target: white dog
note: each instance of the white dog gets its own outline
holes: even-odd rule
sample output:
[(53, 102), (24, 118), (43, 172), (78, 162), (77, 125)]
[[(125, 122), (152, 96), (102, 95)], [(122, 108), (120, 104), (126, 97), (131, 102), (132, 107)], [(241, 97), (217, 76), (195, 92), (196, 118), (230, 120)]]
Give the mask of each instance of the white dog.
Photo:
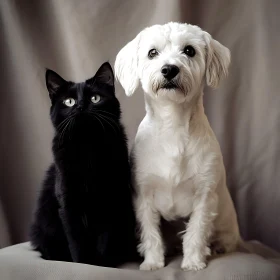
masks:
[(196, 26), (171, 22), (164, 25), (156, 25), (145, 29), (141, 32), (118, 53), (115, 65), (116, 76), (128, 96), (132, 95), (138, 86), (140, 80), (144, 91), (146, 114), (138, 129), (133, 150), (133, 154), (135, 162), (135, 185), (137, 194), (135, 205), (137, 218), (141, 228), (141, 242), (139, 246), (139, 251), (144, 257), (144, 261), (139, 268), (143, 270), (154, 270), (164, 266), (164, 257), (165, 251), (161, 233), (159, 228), (160, 218), (171, 221), (181, 217), (190, 217), (183, 236), (183, 260), (181, 266), (183, 270), (198, 270), (206, 267), (206, 257), (211, 254), (209, 246), (213, 245), (216, 251), (221, 249), (226, 252), (234, 251), (240, 239), (236, 213), (226, 185), (226, 179), (222, 156), (219, 145), (206, 117), (203, 106), (203, 89), (206, 84), (212, 87), (217, 87), (222, 77), (226, 75), (230, 61), (230, 53), (228, 49), (215, 40), (206, 32)]

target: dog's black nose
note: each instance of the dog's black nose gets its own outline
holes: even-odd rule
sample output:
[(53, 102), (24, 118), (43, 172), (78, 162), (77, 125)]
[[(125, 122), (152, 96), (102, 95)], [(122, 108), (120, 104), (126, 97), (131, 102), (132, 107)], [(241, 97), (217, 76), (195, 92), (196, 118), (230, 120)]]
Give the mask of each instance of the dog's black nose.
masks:
[(177, 66), (173, 65), (165, 65), (161, 68), (161, 72), (164, 77), (168, 80), (170, 80), (174, 78), (179, 72), (179, 68)]

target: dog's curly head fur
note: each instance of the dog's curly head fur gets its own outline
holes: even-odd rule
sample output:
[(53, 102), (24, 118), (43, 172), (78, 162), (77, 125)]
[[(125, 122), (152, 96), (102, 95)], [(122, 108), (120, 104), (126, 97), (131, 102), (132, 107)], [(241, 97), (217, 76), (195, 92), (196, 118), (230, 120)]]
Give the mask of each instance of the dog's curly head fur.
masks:
[(228, 68), (230, 61), (230, 54), (229, 50), (217, 41), (212, 38), (211, 35), (194, 25), (171, 22), (164, 25), (155, 25), (145, 29), (138, 34), (134, 39), (121, 49), (116, 58), (115, 69), (116, 76), (124, 88), (127, 95), (132, 95), (137, 88), (140, 81), (145, 92), (152, 98), (167, 98), (178, 103), (187, 102), (191, 100), (197, 93), (202, 91), (205, 83), (212, 87), (217, 87), (222, 77), (227, 75)]

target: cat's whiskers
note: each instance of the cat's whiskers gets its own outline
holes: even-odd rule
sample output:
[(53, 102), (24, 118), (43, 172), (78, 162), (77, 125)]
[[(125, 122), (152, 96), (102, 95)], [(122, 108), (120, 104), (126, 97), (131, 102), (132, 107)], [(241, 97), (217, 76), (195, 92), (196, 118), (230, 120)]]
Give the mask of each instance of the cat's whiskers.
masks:
[(70, 131), (69, 135), (70, 133), (70, 139), (71, 141), (71, 137), (72, 133), (71, 133), (73, 128), (75, 124), (75, 120), (77, 119), (73, 118), (72, 119), (70, 125), (69, 133)]
[(60, 147), (61, 146), (61, 142), (63, 142), (62, 139), (63, 141), (63, 136), (65, 129), (66, 131), (67, 124), (66, 124), (63, 129), (59, 136), (59, 142), (58, 146)]
[(69, 119), (69, 121), (66, 125), (64, 132), (62, 136), (62, 140), (63, 142), (66, 133), (68, 129), (69, 128), (71, 123), (73, 119)]
[(62, 130), (62, 128), (66, 123), (73, 115), (73, 114), (69, 116), (65, 119), (58, 125), (56, 129), (59, 131), (61, 128)]
[(69, 127), (69, 125), (73, 119), (69, 118), (67, 123), (65, 125), (61, 133), (60, 132), (59, 143), (58, 147), (59, 146), (60, 148), (60, 144), (62, 140), (62, 143), (65, 135), (65, 133)]
[[(105, 115), (101, 113), (96, 113), (99, 111), (103, 111), (101, 110), (94, 110), (93, 112), (89, 112), (89, 114), (97, 117), (97, 116), (105, 122), (109, 124), (113, 129), (116, 134), (117, 134), (117, 132), (114, 126), (115, 126), (120, 130), (119, 126), (117, 124), (111, 117), (105, 116)], [(104, 110), (103, 112), (105, 112)]]
[(98, 114), (100, 115), (107, 119), (113, 124), (116, 126), (114, 127), (118, 127), (117, 128), (120, 132), (120, 128), (116, 121), (110, 117), (103, 114)]
[(105, 116), (103, 114), (103, 116), (100, 114), (98, 114), (98, 118), (99, 117), (104, 121), (110, 125), (113, 129), (116, 135), (117, 135), (117, 132), (115, 128), (110, 122), (111, 121), (106, 120)]
[(99, 122), (102, 126), (104, 134), (105, 134), (105, 129), (103, 123), (102, 125), (102, 120), (101, 122), (97, 115), (93, 114), (90, 114), (90, 116), (91, 116), (97, 120), (99, 121)]
[(98, 109), (94, 109), (94, 112), (100, 112), (105, 113), (111, 115), (115, 117), (118, 117), (114, 114), (103, 110)]
[[(106, 118), (107, 119), (108, 119), (114, 124), (115, 124), (118, 129), (119, 129), (118, 123), (111, 117), (110, 116), (106, 116), (106, 114), (113, 115), (111, 116), (117, 117), (117, 116), (109, 112), (101, 110), (97, 109), (99, 110), (95, 110), (92, 112), (90, 113), (94, 113), (99, 112), (97, 113), (100, 117), (100, 115)], [(99, 113), (100, 112), (102, 113)]]

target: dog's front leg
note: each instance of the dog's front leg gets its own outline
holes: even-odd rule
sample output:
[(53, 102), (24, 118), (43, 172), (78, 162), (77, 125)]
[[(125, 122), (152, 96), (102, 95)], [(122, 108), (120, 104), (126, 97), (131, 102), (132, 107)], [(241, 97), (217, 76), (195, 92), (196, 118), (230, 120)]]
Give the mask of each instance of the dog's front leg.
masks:
[(187, 270), (198, 270), (202, 269), (206, 267), (206, 257), (211, 254), (210, 248), (208, 246), (209, 239), (212, 234), (213, 230), (213, 222), (217, 214), (217, 196), (215, 192), (211, 191), (207, 193), (197, 194), (194, 204), (194, 208), (189, 221), (186, 232), (183, 237), (183, 260), (181, 266), (182, 269)]
[(159, 212), (152, 208), (152, 204), (144, 198), (138, 197), (136, 204), (136, 211), (137, 219), (140, 225), (141, 241), (138, 247), (139, 253), (144, 256), (144, 261), (140, 266), (140, 270), (155, 270), (164, 267), (164, 248), (159, 226), (160, 224), (160, 216)]

